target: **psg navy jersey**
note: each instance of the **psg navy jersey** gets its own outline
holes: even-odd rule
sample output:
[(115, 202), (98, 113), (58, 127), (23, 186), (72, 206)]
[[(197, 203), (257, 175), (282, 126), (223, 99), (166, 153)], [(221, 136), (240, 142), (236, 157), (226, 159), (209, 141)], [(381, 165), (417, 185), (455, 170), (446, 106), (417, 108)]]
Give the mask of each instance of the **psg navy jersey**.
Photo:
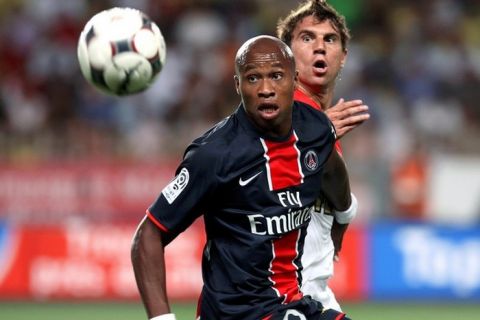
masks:
[(302, 297), (300, 290), (301, 280), (301, 258), (306, 230), (315, 200), (320, 194), (322, 169), (334, 146), (335, 134), (333, 127), (324, 113), (295, 101), (291, 134), (283, 140), (277, 140), (261, 135), (248, 118), (242, 105), (234, 113), (192, 143), (187, 149), (183, 160), (176, 172), (176, 177), (168, 184), (148, 211), (148, 217), (163, 231), (175, 236), (182, 232), (200, 215), (204, 216), (207, 239), (202, 261), (204, 286), (202, 291), (201, 310), (201, 319), (253, 319), (258, 320)]

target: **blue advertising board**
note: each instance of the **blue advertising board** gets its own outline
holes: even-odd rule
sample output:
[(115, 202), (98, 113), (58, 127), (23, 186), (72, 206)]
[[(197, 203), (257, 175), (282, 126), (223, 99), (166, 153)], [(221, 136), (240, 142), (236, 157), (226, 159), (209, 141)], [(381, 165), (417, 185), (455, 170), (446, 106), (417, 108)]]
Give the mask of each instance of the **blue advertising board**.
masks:
[(369, 232), (370, 260), (370, 289), (369, 295), (372, 299), (449, 299), (453, 300), (464, 299), (480, 299), (480, 227), (467, 228), (421, 224), (405, 224), (381, 223), (372, 225)]

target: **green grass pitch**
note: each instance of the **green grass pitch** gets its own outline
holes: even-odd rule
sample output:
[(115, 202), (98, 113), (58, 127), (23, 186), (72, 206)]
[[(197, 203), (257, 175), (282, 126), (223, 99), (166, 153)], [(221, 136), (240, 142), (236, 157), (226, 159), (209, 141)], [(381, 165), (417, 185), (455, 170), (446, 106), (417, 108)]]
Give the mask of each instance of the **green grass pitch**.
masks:
[[(125, 320), (143, 320), (147, 319), (141, 303), (115, 303), (111, 302), (85, 303), (62, 303), (20, 302), (0, 302), (0, 318), (12, 320)], [(438, 303), (421, 304), (417, 303), (375, 303), (367, 302), (365, 303), (351, 303), (343, 304), (344, 311), (354, 320), (408, 320), (412, 319), (427, 320), (476, 319), (480, 319), (480, 302), (450, 304)], [(173, 312), (177, 314), (177, 320), (194, 320), (195, 310), (195, 303), (177, 303), (172, 305)]]

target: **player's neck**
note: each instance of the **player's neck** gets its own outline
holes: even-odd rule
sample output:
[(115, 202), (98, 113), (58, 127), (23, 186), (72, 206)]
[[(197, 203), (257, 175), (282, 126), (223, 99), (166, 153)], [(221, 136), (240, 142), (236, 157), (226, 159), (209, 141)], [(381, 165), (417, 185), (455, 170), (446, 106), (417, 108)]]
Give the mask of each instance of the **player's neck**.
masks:
[(299, 84), (297, 88), (302, 92), (305, 94), (318, 104), (324, 110), (330, 107), (331, 107), (333, 96), (333, 90), (329, 90), (328, 88), (321, 90), (317, 92), (301, 84)]

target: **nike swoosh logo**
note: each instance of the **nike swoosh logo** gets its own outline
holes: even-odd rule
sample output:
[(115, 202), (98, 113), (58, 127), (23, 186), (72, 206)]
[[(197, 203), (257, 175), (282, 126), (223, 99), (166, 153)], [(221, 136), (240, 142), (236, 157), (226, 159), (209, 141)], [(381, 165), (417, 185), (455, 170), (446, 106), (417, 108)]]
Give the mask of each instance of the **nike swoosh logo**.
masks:
[(240, 177), (239, 181), (239, 185), (242, 186), (242, 187), (247, 185), (259, 175), (263, 172), (261, 171), (257, 173), (251, 177), (245, 180), (244, 180)]

